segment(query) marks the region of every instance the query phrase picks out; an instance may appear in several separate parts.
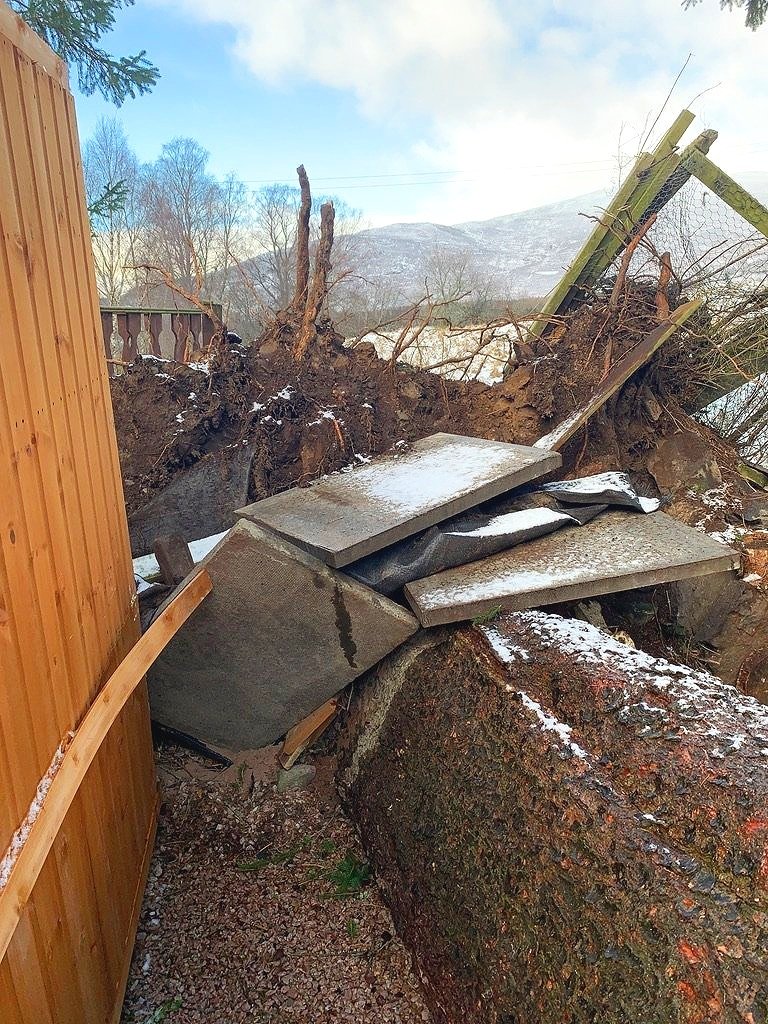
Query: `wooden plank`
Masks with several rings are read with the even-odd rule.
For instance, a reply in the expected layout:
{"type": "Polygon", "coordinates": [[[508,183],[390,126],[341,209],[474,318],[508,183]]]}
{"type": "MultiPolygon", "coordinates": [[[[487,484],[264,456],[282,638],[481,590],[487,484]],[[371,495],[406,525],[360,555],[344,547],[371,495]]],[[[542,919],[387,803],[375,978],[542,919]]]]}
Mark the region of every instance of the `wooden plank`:
{"type": "MultiPolygon", "coordinates": [[[[27,814],[37,786],[64,734],[84,720],[92,700],[139,639],[138,618],[91,250],[73,100],[66,87],[66,68],[0,0],[0,305],[6,313],[0,343],[0,585],[0,851],[27,814]]],[[[135,928],[133,913],[141,894],[143,862],[156,811],[153,764],[145,683],[140,683],[114,722],[66,813],[0,967],[0,1020],[31,1024],[46,1020],[101,1024],[117,1012],[135,928]]]]}
{"type": "Polygon", "coordinates": [[[695,150],[687,155],[683,161],[685,167],[758,231],[768,237],[768,209],[702,152],[695,150]]]}
{"type": "Polygon", "coordinates": [[[577,255],[571,263],[558,284],[548,297],[536,320],[529,328],[529,335],[536,337],[541,335],[553,317],[557,316],[568,304],[582,282],[586,267],[609,233],[610,226],[629,200],[636,189],[639,175],[651,165],[653,158],[651,154],[643,153],[637,159],[632,169],[577,255]]]}
{"type": "Polygon", "coordinates": [[[35,63],[42,65],[46,73],[61,86],[68,88],[68,73],[66,64],[27,24],[4,3],[0,3],[0,36],[4,36],[15,48],[35,63]]]}
{"type": "Polygon", "coordinates": [[[337,698],[331,698],[314,711],[295,726],[289,730],[284,739],[279,757],[280,763],[285,769],[289,769],[303,752],[308,749],[331,724],[338,713],[338,702],[337,698]]]}
{"type": "Polygon", "coordinates": [[[560,451],[564,446],[629,378],[648,361],[657,350],[702,304],[703,297],[684,304],[677,308],[666,321],[647,334],[640,342],[613,365],[588,402],[574,412],[552,431],[535,442],[534,446],[546,450],[560,451]]]}
{"type": "Polygon", "coordinates": [[[0,893],[0,961],[4,957],[20,917],[58,833],[62,823],[95,756],[126,703],[144,678],[148,669],[173,636],[211,590],[210,576],[202,569],[169,604],[141,638],[101,690],[67,748],[10,873],[7,883],[0,893]]]}

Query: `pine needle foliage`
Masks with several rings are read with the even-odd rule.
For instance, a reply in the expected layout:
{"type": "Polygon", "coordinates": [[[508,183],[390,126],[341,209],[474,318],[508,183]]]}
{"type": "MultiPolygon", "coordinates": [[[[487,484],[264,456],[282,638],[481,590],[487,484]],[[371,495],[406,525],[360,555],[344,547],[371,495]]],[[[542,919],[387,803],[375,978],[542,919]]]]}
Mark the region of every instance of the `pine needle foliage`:
{"type": "Polygon", "coordinates": [[[9,0],[10,7],[42,37],[65,62],[77,70],[79,89],[88,96],[97,92],[119,107],[125,99],[149,92],[159,79],[159,70],[147,59],[145,50],[130,56],[116,57],[98,45],[102,36],[114,27],[116,15],[121,9],[133,5],[134,0],[9,0]]]}

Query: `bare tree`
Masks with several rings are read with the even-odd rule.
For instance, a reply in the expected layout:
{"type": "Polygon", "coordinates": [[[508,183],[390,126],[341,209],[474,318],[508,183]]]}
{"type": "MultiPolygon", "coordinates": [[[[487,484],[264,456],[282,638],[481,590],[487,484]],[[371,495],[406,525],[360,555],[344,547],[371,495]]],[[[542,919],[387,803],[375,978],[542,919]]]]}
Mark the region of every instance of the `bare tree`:
{"type": "Polygon", "coordinates": [[[250,216],[250,234],[254,256],[242,267],[265,304],[273,313],[291,307],[303,311],[309,279],[309,256],[319,245],[319,213],[324,203],[332,201],[335,211],[335,234],[333,270],[328,282],[328,289],[332,292],[341,281],[349,276],[354,265],[357,242],[354,236],[360,222],[360,213],[336,198],[322,197],[312,199],[303,166],[297,169],[301,188],[278,184],[267,186],[255,192],[252,198],[250,216]],[[302,253],[301,259],[297,261],[297,253],[302,253]]]}
{"type": "Polygon", "coordinates": [[[157,161],[145,169],[142,193],[145,223],[144,262],[162,266],[174,280],[187,291],[202,292],[229,263],[228,244],[237,223],[244,213],[245,188],[232,177],[222,184],[207,171],[208,152],[193,139],[177,138],[164,146],[157,161]]]}
{"type": "Polygon", "coordinates": [[[121,123],[113,118],[101,120],[84,148],[83,157],[84,175],[92,225],[92,242],[98,290],[101,297],[111,305],[118,304],[127,290],[136,285],[137,250],[142,232],[142,213],[139,202],[140,171],[138,161],[128,142],[121,123]],[[111,197],[110,201],[104,203],[104,197],[111,197]]]}

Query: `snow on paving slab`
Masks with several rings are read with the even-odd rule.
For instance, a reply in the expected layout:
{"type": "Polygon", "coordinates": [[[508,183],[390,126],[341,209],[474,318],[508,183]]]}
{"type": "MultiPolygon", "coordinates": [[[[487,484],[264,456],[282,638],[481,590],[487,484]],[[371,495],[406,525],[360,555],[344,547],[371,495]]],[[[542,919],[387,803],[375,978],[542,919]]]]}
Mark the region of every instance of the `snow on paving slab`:
{"type": "Polygon", "coordinates": [[[423,626],[469,619],[499,607],[512,611],[642,587],[735,568],[739,565],[739,554],[662,513],[646,515],[636,512],[612,511],[575,530],[558,531],[487,558],[407,584],[404,592],[423,626]]]}
{"type": "Polygon", "coordinates": [[[334,567],[340,567],[558,468],[561,463],[560,455],[522,446],[448,434],[436,434],[415,443],[409,450],[397,452],[342,474],[331,475],[306,488],[295,488],[245,507],[238,514],[267,527],[304,548],[334,567]]]}

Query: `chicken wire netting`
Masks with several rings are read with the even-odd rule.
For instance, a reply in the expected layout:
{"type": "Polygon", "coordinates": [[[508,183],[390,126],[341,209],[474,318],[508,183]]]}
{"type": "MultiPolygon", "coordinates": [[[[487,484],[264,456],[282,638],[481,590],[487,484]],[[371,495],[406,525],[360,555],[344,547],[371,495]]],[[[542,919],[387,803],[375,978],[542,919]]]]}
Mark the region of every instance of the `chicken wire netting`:
{"type": "MultiPolygon", "coordinates": [[[[683,184],[674,175],[643,217],[644,224],[653,212],[657,218],[642,237],[629,262],[627,276],[635,284],[658,288],[664,254],[669,254],[671,277],[667,290],[672,306],[679,301],[703,297],[702,315],[688,328],[701,336],[693,372],[697,375],[704,407],[699,415],[724,437],[738,446],[745,456],[761,461],[768,460],[768,329],[768,239],[698,179],[692,177],[683,184]]],[[[615,260],[608,277],[614,279],[621,265],[621,255],[615,260]]]]}

